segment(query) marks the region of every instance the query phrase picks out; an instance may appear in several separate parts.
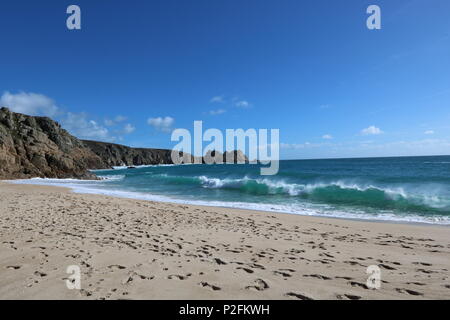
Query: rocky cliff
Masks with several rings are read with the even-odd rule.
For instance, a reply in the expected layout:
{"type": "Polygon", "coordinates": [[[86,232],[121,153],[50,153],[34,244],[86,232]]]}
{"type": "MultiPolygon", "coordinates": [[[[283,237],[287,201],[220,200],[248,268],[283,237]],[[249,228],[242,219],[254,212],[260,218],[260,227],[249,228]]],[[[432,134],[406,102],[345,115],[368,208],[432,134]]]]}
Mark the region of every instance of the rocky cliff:
{"type": "MultiPolygon", "coordinates": [[[[85,140],[80,140],[71,135],[56,122],[46,117],[35,117],[12,112],[6,108],[0,108],[0,179],[9,179],[39,177],[58,178],[96,179],[89,169],[106,169],[115,166],[131,166],[165,164],[172,164],[171,150],[140,148],[133,148],[117,144],[85,140]]],[[[212,163],[211,159],[216,157],[226,163],[227,154],[234,156],[234,163],[247,163],[249,159],[240,151],[232,151],[224,154],[211,150],[203,159],[197,159],[199,163],[212,163]]],[[[180,154],[188,162],[194,162],[194,157],[189,154],[180,154]]]]}
{"type": "Polygon", "coordinates": [[[87,168],[104,167],[102,159],[85,146],[81,141],[71,135],[56,122],[46,117],[34,117],[12,112],[6,108],[0,108],[0,179],[24,178],[37,177],[91,179],[96,177],[87,168]]]}
{"type": "MultiPolygon", "coordinates": [[[[125,166],[153,165],[162,164],[172,164],[171,150],[163,149],[135,148],[117,144],[94,141],[86,140],[81,140],[85,145],[103,160],[103,164],[102,167],[125,166]]],[[[217,151],[210,151],[202,158],[200,157],[196,160],[200,163],[205,163],[212,164],[216,158],[218,163],[225,163],[228,156],[233,158],[235,163],[248,163],[248,160],[241,150],[226,152],[223,154],[217,151]]],[[[187,153],[184,156],[185,162],[194,163],[194,157],[187,153]]],[[[182,152],[179,157],[183,157],[182,152]]]]}
{"type": "Polygon", "coordinates": [[[158,164],[172,164],[171,154],[171,150],[142,148],[133,148],[126,146],[117,144],[101,142],[86,140],[82,140],[85,146],[91,150],[102,159],[103,163],[102,167],[123,166],[153,165],[158,164]]]}

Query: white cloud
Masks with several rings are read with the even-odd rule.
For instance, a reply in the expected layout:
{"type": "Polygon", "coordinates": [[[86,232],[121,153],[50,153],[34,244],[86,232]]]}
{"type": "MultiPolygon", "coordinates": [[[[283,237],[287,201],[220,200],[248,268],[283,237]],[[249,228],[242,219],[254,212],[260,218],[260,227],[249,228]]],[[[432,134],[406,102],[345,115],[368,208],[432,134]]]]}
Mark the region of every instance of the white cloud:
{"type": "Polygon", "coordinates": [[[128,123],[128,124],[125,125],[123,131],[125,132],[123,133],[129,134],[135,131],[135,127],[128,123]]]}
{"type": "Polygon", "coordinates": [[[303,144],[292,144],[284,143],[280,143],[280,148],[283,149],[301,149],[305,147],[305,145],[303,144]]]}
{"type": "Polygon", "coordinates": [[[127,117],[120,115],[119,115],[115,117],[115,121],[118,122],[122,122],[128,119],[127,118],[127,117]]]}
{"type": "Polygon", "coordinates": [[[210,99],[211,104],[212,103],[225,103],[225,100],[223,96],[216,96],[210,99]]]}
{"type": "Polygon", "coordinates": [[[227,111],[224,109],[219,109],[215,110],[212,110],[208,113],[211,115],[219,115],[224,113],[227,111]]]}
{"type": "Polygon", "coordinates": [[[346,153],[353,152],[358,152],[358,155],[363,156],[409,156],[432,155],[441,155],[448,154],[448,150],[450,150],[450,140],[440,139],[421,139],[423,140],[401,141],[395,141],[383,144],[366,144],[350,146],[344,150],[346,153]]]}
{"type": "Polygon", "coordinates": [[[377,127],[372,125],[367,128],[363,129],[361,132],[362,135],[378,135],[383,133],[383,131],[381,129],[377,127]]]}
{"type": "Polygon", "coordinates": [[[307,142],[303,144],[296,144],[280,143],[280,148],[283,149],[302,149],[308,146],[310,144],[307,142]]]}
{"type": "Polygon", "coordinates": [[[104,122],[105,125],[108,126],[113,126],[115,125],[115,121],[109,119],[105,119],[104,122]]]}
{"type": "MultiPolygon", "coordinates": [[[[22,92],[15,94],[8,92],[4,92],[0,99],[0,106],[7,106],[11,111],[34,116],[48,116],[61,123],[62,127],[75,136],[82,139],[93,139],[107,141],[115,141],[116,137],[111,136],[109,130],[95,121],[88,118],[87,114],[83,113],[77,113],[67,112],[58,107],[54,100],[42,94],[27,92],[22,92]]],[[[124,121],[126,118],[122,116],[118,116],[113,120],[105,120],[105,125],[114,125],[118,122],[124,121]]],[[[124,132],[134,131],[134,127],[130,126],[124,128],[124,132]]]]}
{"type": "Polygon", "coordinates": [[[104,124],[107,126],[114,126],[119,123],[124,121],[127,120],[127,117],[120,115],[118,115],[112,120],[108,118],[104,120],[104,124]]]}
{"type": "Polygon", "coordinates": [[[328,140],[333,139],[333,136],[329,134],[326,134],[322,136],[322,138],[328,140]]]}
{"type": "Polygon", "coordinates": [[[219,96],[214,96],[214,97],[210,99],[210,103],[215,103],[228,104],[241,108],[248,108],[252,106],[252,104],[248,101],[235,96],[231,98],[227,98],[223,95],[219,96]]]}
{"type": "Polygon", "coordinates": [[[3,93],[0,99],[0,106],[4,106],[9,107],[11,111],[25,114],[33,116],[54,116],[58,113],[59,109],[58,107],[52,99],[42,94],[21,92],[16,94],[12,94],[7,91],[3,93]]]}
{"type": "Polygon", "coordinates": [[[435,132],[432,130],[428,130],[423,133],[426,135],[433,135],[435,132]]]}
{"type": "Polygon", "coordinates": [[[85,139],[115,140],[111,136],[110,138],[108,129],[98,124],[96,121],[87,119],[86,114],[82,113],[74,113],[68,112],[64,118],[61,121],[62,126],[71,133],[80,138],[85,139]]]}
{"type": "Polygon", "coordinates": [[[309,149],[325,147],[327,148],[336,145],[330,142],[316,143],[306,142],[304,143],[295,143],[291,144],[287,143],[280,143],[280,149],[293,150],[298,150],[302,149],[306,150],[309,149]]]}
{"type": "Polygon", "coordinates": [[[240,100],[240,101],[235,102],[235,106],[238,107],[242,108],[246,108],[250,107],[250,103],[248,101],[244,100],[240,100]]]}
{"type": "Polygon", "coordinates": [[[147,121],[148,124],[158,130],[165,132],[170,132],[171,130],[171,128],[175,120],[171,117],[167,116],[163,118],[161,117],[153,118],[149,118],[147,121]]]}

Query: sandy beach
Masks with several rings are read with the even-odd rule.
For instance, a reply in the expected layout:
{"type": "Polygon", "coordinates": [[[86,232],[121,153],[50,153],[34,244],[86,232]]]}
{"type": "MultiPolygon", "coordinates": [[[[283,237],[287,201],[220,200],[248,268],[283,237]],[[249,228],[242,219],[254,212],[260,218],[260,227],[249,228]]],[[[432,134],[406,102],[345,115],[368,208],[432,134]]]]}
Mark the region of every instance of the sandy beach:
{"type": "Polygon", "coordinates": [[[343,299],[450,299],[450,227],[434,225],[415,225],[346,220],[221,208],[162,203],[72,193],[68,189],[44,186],[18,185],[0,182],[0,299],[343,299]],[[66,268],[75,264],[81,268],[81,290],[69,290],[66,285],[66,268]],[[376,264],[381,270],[381,289],[366,288],[366,268],[376,264]]]}

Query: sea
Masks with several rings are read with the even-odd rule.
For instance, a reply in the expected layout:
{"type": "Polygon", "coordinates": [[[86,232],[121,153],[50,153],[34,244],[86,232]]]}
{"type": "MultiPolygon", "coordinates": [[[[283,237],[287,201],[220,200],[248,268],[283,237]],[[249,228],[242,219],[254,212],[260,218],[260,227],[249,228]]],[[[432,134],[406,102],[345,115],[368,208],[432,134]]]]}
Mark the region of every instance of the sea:
{"type": "Polygon", "coordinates": [[[103,180],[89,181],[69,179],[38,179],[16,180],[15,183],[23,183],[62,186],[71,188],[74,192],[107,195],[128,198],[158,201],[246,209],[293,214],[365,220],[375,220],[450,225],[450,156],[428,156],[426,157],[403,157],[313,160],[281,160],[279,174],[272,176],[260,176],[260,165],[252,164],[186,165],[165,165],[143,166],[134,168],[116,167],[112,170],[98,170],[92,171],[103,180]]]}

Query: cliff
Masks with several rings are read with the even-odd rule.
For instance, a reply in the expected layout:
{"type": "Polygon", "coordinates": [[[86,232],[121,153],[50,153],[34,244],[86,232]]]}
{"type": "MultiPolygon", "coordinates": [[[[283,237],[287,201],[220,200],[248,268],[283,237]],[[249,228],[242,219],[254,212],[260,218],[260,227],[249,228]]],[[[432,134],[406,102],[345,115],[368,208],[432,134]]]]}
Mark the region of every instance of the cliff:
{"type": "Polygon", "coordinates": [[[89,172],[87,168],[103,167],[103,161],[80,141],[65,130],[56,122],[46,117],[34,117],[12,112],[6,108],[0,108],[0,179],[26,178],[35,177],[64,178],[95,179],[95,175],[89,172]]]}
{"type": "MultiPolygon", "coordinates": [[[[131,166],[165,164],[172,164],[171,150],[142,148],[133,148],[117,144],[85,140],[80,140],[71,135],[56,122],[46,117],[36,117],[12,112],[6,108],[0,108],[0,179],[11,179],[36,177],[57,178],[96,179],[89,169],[106,169],[115,166],[131,166]]],[[[211,163],[211,157],[217,157],[226,161],[227,153],[223,154],[215,151],[211,151],[199,162],[211,163]]],[[[240,151],[231,151],[236,163],[248,163],[247,157],[240,151]]],[[[194,157],[186,153],[183,157],[194,162],[194,157]]]]}
{"type": "Polygon", "coordinates": [[[87,140],[82,140],[83,144],[101,158],[103,162],[102,167],[123,166],[153,165],[156,164],[172,164],[171,154],[171,150],[142,148],[132,148],[127,146],[111,143],[100,142],[87,140]]]}
{"type": "MultiPolygon", "coordinates": [[[[135,148],[117,144],[86,140],[81,140],[85,145],[103,160],[103,164],[102,167],[125,166],[153,165],[162,164],[172,164],[171,150],[163,149],[135,148]]],[[[249,162],[246,156],[240,151],[231,151],[223,154],[217,151],[209,151],[202,159],[198,160],[202,163],[213,163],[215,156],[225,164],[227,155],[234,156],[234,163],[247,163],[249,162]]],[[[194,161],[194,157],[186,152],[185,156],[186,162],[189,158],[192,164],[194,161]]]]}

